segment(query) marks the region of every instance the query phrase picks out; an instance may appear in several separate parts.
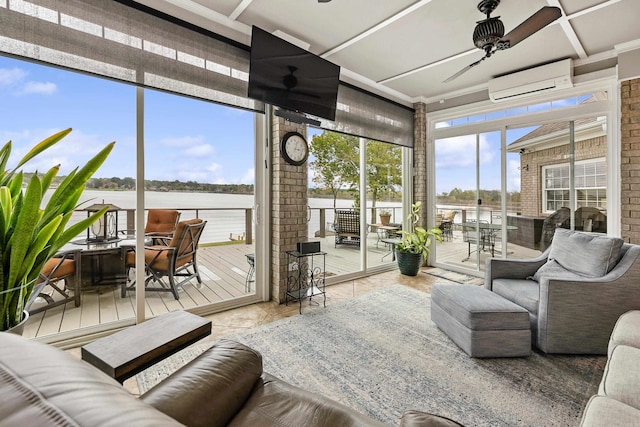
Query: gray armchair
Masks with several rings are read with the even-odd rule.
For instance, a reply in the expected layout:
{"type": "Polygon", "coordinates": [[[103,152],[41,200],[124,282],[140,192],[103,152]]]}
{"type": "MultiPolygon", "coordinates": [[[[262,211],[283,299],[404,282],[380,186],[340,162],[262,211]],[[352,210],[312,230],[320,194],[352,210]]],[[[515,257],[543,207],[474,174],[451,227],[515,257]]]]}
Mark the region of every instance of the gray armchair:
{"type": "Polygon", "coordinates": [[[640,245],[622,244],[621,240],[601,235],[558,229],[551,245],[544,253],[535,259],[518,260],[490,258],[486,260],[485,281],[486,288],[527,309],[530,314],[533,345],[546,353],[606,354],[609,338],[618,317],[626,311],[640,308],[640,245]],[[610,241],[620,244],[607,252],[606,244],[610,241]],[[602,274],[597,274],[599,267],[602,274]]]}

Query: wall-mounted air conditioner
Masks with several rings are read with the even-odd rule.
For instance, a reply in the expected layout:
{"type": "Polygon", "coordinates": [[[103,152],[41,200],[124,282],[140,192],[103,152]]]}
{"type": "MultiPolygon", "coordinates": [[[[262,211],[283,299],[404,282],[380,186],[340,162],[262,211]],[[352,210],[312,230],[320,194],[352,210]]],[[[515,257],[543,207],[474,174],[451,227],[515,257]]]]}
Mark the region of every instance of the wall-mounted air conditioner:
{"type": "Polygon", "coordinates": [[[498,102],[522,98],[546,92],[572,87],[572,59],[566,59],[561,61],[556,62],[495,78],[489,81],[488,89],[490,99],[494,102],[498,102]]]}

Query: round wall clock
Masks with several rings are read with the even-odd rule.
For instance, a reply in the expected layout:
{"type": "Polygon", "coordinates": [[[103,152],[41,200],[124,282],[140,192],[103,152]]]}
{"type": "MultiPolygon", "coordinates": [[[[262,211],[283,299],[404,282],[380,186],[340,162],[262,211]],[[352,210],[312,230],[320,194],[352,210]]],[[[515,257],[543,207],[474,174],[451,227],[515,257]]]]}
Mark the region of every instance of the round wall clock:
{"type": "Polygon", "coordinates": [[[307,142],[303,135],[297,132],[287,132],[282,139],[280,148],[282,156],[287,163],[297,166],[303,165],[307,160],[309,151],[307,142]]]}

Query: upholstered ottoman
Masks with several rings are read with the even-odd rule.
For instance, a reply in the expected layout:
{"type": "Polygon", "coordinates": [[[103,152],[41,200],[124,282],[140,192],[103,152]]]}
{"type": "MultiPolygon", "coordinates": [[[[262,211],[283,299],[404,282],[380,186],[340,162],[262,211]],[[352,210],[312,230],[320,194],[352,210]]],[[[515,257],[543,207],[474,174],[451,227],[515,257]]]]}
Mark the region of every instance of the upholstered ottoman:
{"type": "Polygon", "coordinates": [[[482,287],[471,285],[436,284],[432,287],[431,308],[431,319],[445,334],[470,356],[479,358],[498,357],[517,357],[530,355],[531,349],[531,335],[529,314],[527,310],[482,287]]]}

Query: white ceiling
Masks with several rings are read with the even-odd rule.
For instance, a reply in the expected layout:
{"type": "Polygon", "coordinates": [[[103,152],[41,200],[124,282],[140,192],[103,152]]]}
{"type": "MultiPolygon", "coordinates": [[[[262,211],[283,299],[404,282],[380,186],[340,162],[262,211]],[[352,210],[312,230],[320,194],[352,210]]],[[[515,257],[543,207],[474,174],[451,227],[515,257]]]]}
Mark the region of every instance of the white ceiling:
{"type": "Polygon", "coordinates": [[[543,6],[561,7],[563,17],[510,49],[496,52],[493,56],[451,82],[443,83],[445,79],[485,55],[473,46],[472,34],[477,21],[486,17],[477,10],[478,0],[335,0],[322,4],[315,0],[137,0],[143,4],[250,46],[251,25],[255,25],[271,32],[278,30],[309,44],[308,50],[341,66],[341,80],[407,104],[418,101],[431,102],[484,89],[492,77],[566,58],[573,58],[576,73],[608,68],[616,63],[616,45],[640,45],[640,0],[502,0],[492,16],[500,16],[507,33],[543,6]]]}

